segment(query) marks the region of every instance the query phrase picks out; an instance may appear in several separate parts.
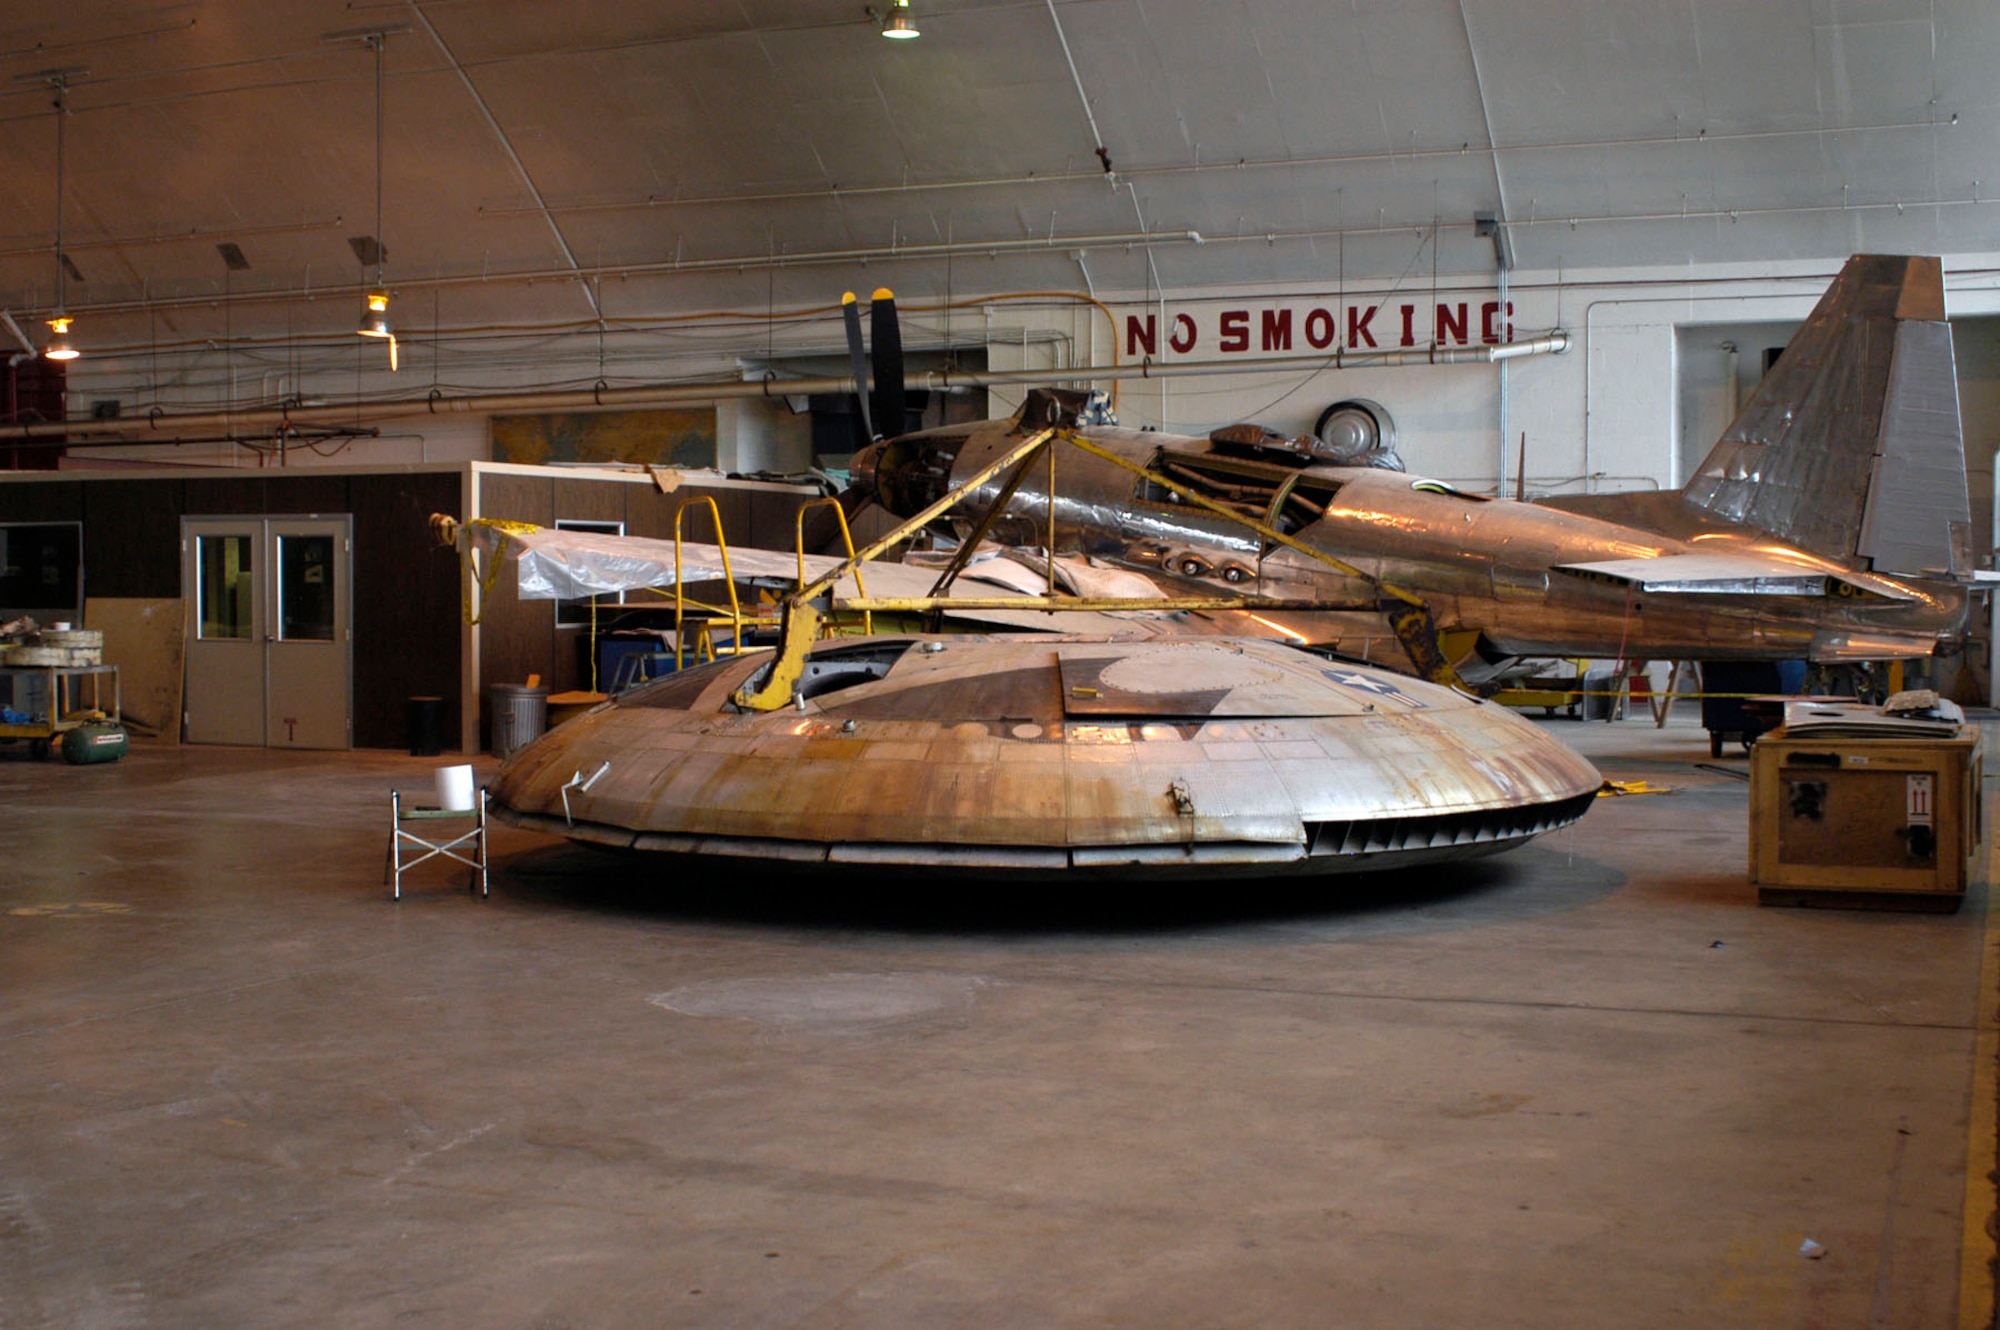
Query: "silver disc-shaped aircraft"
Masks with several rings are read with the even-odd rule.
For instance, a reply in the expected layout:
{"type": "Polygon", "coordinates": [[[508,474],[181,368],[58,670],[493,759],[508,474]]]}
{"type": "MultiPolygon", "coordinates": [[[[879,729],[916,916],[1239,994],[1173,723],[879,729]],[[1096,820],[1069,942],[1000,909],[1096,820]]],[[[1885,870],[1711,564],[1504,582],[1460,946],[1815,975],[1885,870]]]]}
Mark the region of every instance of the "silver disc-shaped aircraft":
{"type": "Polygon", "coordinates": [[[814,646],[784,708],[760,711],[740,704],[773,670],[773,652],[759,651],[671,674],[568,720],[511,757],[491,791],[502,820],[587,842],[744,867],[1041,878],[1154,879],[1323,875],[1475,857],[1514,847],[1582,816],[1602,782],[1589,762],[1502,706],[1453,690],[1269,640],[1163,638],[1133,641],[960,636],[833,639],[814,646]]]}

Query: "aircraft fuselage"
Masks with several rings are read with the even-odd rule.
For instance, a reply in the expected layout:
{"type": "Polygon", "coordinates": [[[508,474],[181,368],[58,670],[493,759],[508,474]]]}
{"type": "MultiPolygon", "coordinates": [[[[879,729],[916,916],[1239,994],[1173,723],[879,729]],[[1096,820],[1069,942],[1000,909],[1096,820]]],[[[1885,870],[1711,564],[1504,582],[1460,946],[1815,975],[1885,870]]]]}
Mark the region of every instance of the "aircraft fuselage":
{"type": "MultiPolygon", "coordinates": [[[[1267,538],[1102,458],[1058,444],[1052,504],[1046,460],[1031,464],[990,535],[1008,543],[1046,545],[1053,513],[1054,548],[1161,575],[1188,590],[1377,605],[1387,584],[1421,598],[1441,630],[1478,630],[1490,651],[1504,655],[1694,659],[1881,659],[1925,656],[1963,630],[1966,592],[1949,582],[1875,576],[1786,544],[1764,532],[1717,519],[1670,494],[1652,495],[1647,528],[1537,504],[1473,496],[1421,477],[1382,469],[1271,461],[1198,438],[1094,425],[1077,431],[1092,443],[1350,566],[1349,574],[1267,538]],[[1795,569],[1803,584],[1825,577],[1822,594],[1785,594],[1763,588],[1649,591],[1641,584],[1561,571],[1564,566],[1618,560],[1745,552],[1795,569]]],[[[882,443],[861,465],[885,508],[908,516],[1002,454],[1018,438],[1003,421],[913,434],[882,443]]],[[[1005,476],[971,493],[949,519],[964,533],[998,496],[1005,476]]],[[[1307,618],[1266,614],[1313,641],[1337,640],[1343,635],[1307,618]]]]}

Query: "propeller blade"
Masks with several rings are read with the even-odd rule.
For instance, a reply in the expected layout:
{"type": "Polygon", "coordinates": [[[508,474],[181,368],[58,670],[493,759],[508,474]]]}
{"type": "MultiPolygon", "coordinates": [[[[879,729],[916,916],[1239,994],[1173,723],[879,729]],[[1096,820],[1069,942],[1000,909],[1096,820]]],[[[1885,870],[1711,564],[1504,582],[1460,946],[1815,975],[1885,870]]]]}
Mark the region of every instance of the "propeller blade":
{"type": "Polygon", "coordinates": [[[875,436],[870,415],[868,361],[863,345],[859,309],[856,294],[849,290],[842,297],[843,315],[853,375],[857,388],[856,395],[862,430],[861,445],[871,441],[875,436]]]}
{"type": "Polygon", "coordinates": [[[873,419],[880,423],[881,437],[894,437],[905,432],[906,397],[902,343],[898,318],[893,295],[886,287],[874,291],[871,301],[871,345],[874,386],[873,391],[873,419]]]}

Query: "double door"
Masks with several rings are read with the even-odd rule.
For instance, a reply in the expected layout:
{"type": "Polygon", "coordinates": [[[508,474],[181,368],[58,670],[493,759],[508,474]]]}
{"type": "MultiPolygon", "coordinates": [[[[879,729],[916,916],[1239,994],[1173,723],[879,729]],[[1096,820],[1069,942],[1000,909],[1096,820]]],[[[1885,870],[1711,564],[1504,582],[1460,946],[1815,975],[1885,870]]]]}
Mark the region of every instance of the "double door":
{"type": "Polygon", "coordinates": [[[352,558],[350,516],[183,518],[183,598],[186,605],[184,735],[186,742],[322,749],[351,748],[352,710],[351,664],[352,558]]]}

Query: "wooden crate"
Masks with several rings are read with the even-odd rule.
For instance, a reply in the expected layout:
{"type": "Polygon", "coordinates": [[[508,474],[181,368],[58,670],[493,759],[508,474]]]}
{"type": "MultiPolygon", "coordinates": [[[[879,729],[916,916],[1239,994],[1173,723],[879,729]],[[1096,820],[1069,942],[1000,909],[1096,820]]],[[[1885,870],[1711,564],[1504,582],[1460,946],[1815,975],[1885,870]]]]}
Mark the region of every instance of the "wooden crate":
{"type": "Polygon", "coordinates": [[[1981,836],[1980,815],[1981,751],[1976,729],[1951,739],[1873,739],[1797,737],[1779,729],[1757,740],[1751,758],[1750,875],[1762,903],[1951,911],[1961,903],[1981,836]]]}

